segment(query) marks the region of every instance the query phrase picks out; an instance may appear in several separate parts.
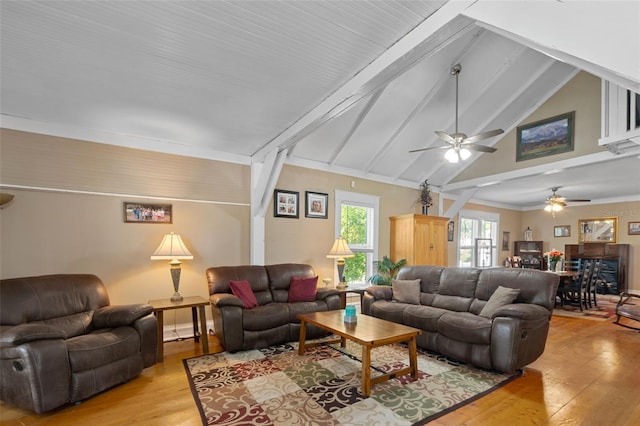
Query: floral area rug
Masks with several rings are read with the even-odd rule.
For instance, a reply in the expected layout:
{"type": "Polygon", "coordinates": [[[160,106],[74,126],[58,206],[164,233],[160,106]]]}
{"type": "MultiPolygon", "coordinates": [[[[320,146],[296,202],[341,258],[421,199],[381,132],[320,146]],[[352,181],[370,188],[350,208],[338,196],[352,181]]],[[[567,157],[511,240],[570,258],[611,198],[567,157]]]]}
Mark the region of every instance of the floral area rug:
{"type": "MultiPolygon", "coordinates": [[[[307,349],[304,356],[297,355],[298,342],[264,349],[230,353],[210,354],[183,360],[194,398],[201,414],[203,424],[250,425],[421,425],[473,401],[520,376],[521,372],[509,375],[486,371],[450,362],[441,357],[419,351],[418,356],[419,379],[414,381],[410,376],[403,376],[372,386],[370,397],[361,394],[361,347],[349,341],[347,348],[325,345],[307,349]]],[[[388,345],[372,350],[372,378],[380,372],[396,370],[408,366],[408,348],[404,345],[388,345]]]]}
{"type": "Polygon", "coordinates": [[[605,321],[609,320],[615,316],[615,311],[616,305],[619,299],[618,295],[599,295],[597,297],[597,306],[592,304],[592,307],[581,311],[577,305],[568,305],[560,306],[559,304],[554,308],[553,315],[568,317],[579,318],[600,321],[605,321]]]}

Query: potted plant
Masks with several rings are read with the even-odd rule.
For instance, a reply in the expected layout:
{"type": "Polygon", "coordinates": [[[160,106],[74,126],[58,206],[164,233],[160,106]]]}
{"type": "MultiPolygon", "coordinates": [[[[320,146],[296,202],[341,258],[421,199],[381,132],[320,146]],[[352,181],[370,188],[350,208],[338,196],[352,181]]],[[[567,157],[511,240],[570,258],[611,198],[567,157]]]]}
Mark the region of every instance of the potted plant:
{"type": "Polygon", "coordinates": [[[430,193],[430,186],[427,178],[425,181],[420,184],[420,194],[419,198],[415,201],[414,205],[420,203],[422,207],[422,214],[427,216],[428,212],[428,207],[433,206],[433,200],[430,193]]]}
{"type": "Polygon", "coordinates": [[[406,259],[402,259],[395,263],[387,256],[383,256],[383,261],[378,261],[377,270],[378,273],[370,277],[368,281],[375,285],[392,285],[392,280],[396,278],[398,272],[406,263],[406,259]]]}

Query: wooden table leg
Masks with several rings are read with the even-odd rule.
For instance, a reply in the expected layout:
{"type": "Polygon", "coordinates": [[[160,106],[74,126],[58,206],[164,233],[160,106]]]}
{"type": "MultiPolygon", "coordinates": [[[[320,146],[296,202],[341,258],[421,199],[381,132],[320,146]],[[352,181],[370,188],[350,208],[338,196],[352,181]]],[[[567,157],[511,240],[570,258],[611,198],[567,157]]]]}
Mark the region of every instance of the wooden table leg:
{"type": "Polygon", "coordinates": [[[163,362],[163,311],[159,310],[154,312],[156,316],[158,325],[157,328],[157,362],[163,362]]]}
{"type": "Polygon", "coordinates": [[[200,306],[199,309],[200,321],[200,325],[202,332],[200,335],[202,340],[203,353],[208,354],[209,352],[208,336],[206,324],[205,306],[200,306]]]}
{"type": "Polygon", "coordinates": [[[411,373],[414,380],[418,379],[417,353],[417,340],[415,336],[409,341],[409,353],[411,373]]]}
{"type": "Polygon", "coordinates": [[[299,336],[299,347],[298,354],[300,355],[304,355],[305,351],[306,331],[306,322],[302,319],[300,324],[301,326],[299,336]]]}
{"type": "Polygon", "coordinates": [[[366,396],[370,396],[371,386],[371,380],[370,361],[371,363],[370,354],[370,347],[363,344],[362,351],[362,393],[366,396]]]}
{"type": "Polygon", "coordinates": [[[200,334],[198,329],[197,312],[196,308],[195,306],[191,308],[192,312],[192,319],[193,329],[194,341],[199,344],[200,334]]]}

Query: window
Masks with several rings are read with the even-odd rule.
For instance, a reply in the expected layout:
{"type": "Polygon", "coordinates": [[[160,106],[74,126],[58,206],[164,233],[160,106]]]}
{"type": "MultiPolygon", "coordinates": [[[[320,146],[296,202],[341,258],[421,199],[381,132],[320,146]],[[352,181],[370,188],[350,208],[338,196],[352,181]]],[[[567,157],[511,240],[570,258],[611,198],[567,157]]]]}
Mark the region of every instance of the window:
{"type": "Polygon", "coordinates": [[[497,262],[497,241],[499,218],[499,214],[476,211],[463,211],[460,213],[459,226],[459,241],[458,266],[465,267],[479,267],[496,266],[497,262]]]}
{"type": "Polygon", "coordinates": [[[379,201],[379,197],[363,194],[336,190],[335,195],[336,238],[342,236],[347,242],[355,257],[345,259],[345,265],[344,274],[346,282],[352,284],[364,284],[373,273],[373,261],[377,259],[378,247],[379,201]]]}

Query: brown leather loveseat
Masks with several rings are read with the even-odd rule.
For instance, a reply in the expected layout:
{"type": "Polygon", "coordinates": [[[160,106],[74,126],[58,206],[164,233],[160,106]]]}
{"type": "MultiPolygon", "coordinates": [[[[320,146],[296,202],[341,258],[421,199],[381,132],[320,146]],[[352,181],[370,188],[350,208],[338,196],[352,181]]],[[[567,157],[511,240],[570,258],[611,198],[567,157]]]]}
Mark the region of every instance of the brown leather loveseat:
{"type": "Polygon", "coordinates": [[[126,382],[140,374],[144,368],[156,363],[157,339],[157,322],[150,305],[140,304],[119,306],[110,304],[106,288],[97,276],[86,274],[61,274],[0,280],[0,396],[2,400],[19,407],[42,413],[66,404],[80,401],[116,385],[126,382]]]}
{"type": "MultiPolygon", "coordinates": [[[[289,294],[292,278],[314,278],[316,274],[310,265],[292,263],[260,266],[256,265],[211,267],[206,270],[214,329],[223,347],[231,352],[261,348],[298,340],[301,322],[295,317],[299,314],[340,309],[340,299],[336,290],[332,289],[317,288],[314,300],[306,301],[289,302],[289,294]],[[257,307],[245,308],[243,302],[233,294],[230,288],[230,281],[248,281],[257,301],[257,307]]],[[[326,336],[327,332],[312,326],[307,326],[307,338],[314,338],[326,336]]]]}
{"type": "Polygon", "coordinates": [[[363,299],[363,313],[420,329],[424,332],[418,336],[418,346],[441,354],[451,359],[471,364],[482,368],[511,373],[536,360],[544,351],[559,279],[555,274],[531,269],[499,268],[482,269],[433,266],[411,266],[400,269],[396,291],[391,286],[374,286],[367,289],[363,299]]]}

